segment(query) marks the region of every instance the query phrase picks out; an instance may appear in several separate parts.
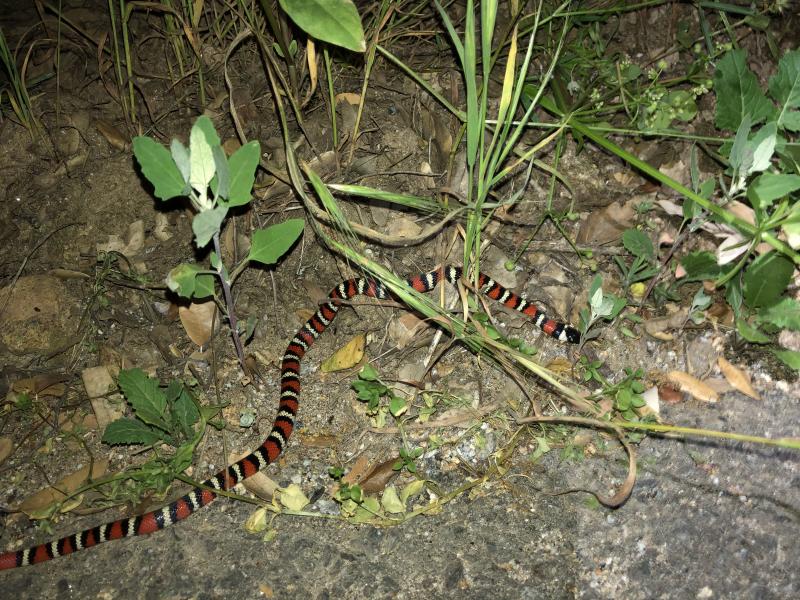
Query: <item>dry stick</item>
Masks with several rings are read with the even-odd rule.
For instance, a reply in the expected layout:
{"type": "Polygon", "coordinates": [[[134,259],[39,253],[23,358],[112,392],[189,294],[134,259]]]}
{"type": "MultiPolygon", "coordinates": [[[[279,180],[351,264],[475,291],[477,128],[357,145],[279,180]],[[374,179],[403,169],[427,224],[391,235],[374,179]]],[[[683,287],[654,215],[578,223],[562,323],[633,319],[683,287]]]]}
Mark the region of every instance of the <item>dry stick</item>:
{"type": "Polygon", "coordinates": [[[550,423],[567,423],[609,430],[613,432],[625,449],[628,456],[628,475],[616,494],[609,498],[591,490],[580,488],[575,488],[554,493],[548,495],[560,495],[580,491],[592,494],[600,503],[608,507],[616,508],[622,505],[629,497],[636,479],[637,468],[634,450],[624,438],[624,433],[617,423],[581,417],[559,416],[536,416],[517,419],[517,424],[550,423]]]}

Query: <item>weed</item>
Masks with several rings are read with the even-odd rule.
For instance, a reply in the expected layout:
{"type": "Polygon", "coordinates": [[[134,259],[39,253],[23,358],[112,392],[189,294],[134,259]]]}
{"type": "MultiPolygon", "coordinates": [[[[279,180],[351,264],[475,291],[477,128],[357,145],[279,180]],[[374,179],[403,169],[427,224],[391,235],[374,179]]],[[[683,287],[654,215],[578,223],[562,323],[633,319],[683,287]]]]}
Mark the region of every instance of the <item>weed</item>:
{"type": "Polygon", "coordinates": [[[249,332],[239,330],[231,289],[237,277],[251,261],[267,265],[275,264],[301,234],[304,224],[303,219],[293,219],[253,232],[249,254],[231,270],[223,263],[220,236],[225,221],[230,210],[249,203],[260,154],[260,145],[256,140],[242,146],[228,158],[222,149],[220,140],[210,120],[204,116],[197,119],[191,131],[189,149],[176,139],[171,142],[171,153],[151,138],[140,136],[133,139],[133,150],[145,176],[153,185],[155,196],[165,201],[175,197],[188,197],[196,213],[191,223],[196,246],[201,250],[213,241],[213,247],[209,259],[211,270],[194,264],[184,263],[171,270],[166,281],[170,289],[182,297],[195,299],[216,296],[214,277],[219,281],[237,356],[243,369],[247,371],[244,360],[243,343],[249,336],[249,332]]]}

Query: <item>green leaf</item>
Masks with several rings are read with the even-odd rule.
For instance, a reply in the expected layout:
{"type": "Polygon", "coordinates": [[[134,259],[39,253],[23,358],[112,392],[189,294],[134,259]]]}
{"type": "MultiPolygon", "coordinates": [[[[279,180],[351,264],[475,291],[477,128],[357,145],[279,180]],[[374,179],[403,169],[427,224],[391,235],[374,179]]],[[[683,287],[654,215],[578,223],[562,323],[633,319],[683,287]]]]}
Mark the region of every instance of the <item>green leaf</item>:
{"type": "Polygon", "coordinates": [[[800,108],[800,50],[794,50],[787,53],[780,59],[777,72],[769,79],[769,90],[771,94],[778,102],[781,107],[777,116],[777,122],[780,127],[796,131],[793,127],[796,114],[792,115],[791,109],[800,108]]]}
{"type": "Polygon", "coordinates": [[[362,368],[359,373],[359,378],[366,381],[378,381],[378,372],[371,364],[367,363],[362,368]]]}
{"type": "Polygon", "coordinates": [[[166,396],[160,389],[157,381],[149,377],[139,368],[119,371],[118,383],[126,398],[133,408],[137,418],[147,424],[156,426],[165,431],[170,431],[164,419],[166,408],[166,396]]]}
{"type": "Polygon", "coordinates": [[[200,418],[200,414],[195,403],[185,388],[181,387],[180,393],[172,407],[172,414],[174,419],[185,436],[190,437],[193,431],[193,427],[200,418]]]}
{"type": "Polygon", "coordinates": [[[757,308],[773,304],[785,290],[789,283],[794,269],[793,262],[774,250],[758,257],[750,266],[745,273],[743,280],[744,285],[743,290],[745,304],[751,308],[757,308]]]}
{"type": "Polygon", "coordinates": [[[398,417],[407,411],[408,405],[405,400],[401,397],[393,395],[390,400],[389,404],[389,408],[390,412],[393,416],[398,417]]]}
{"type": "Polygon", "coordinates": [[[256,169],[259,163],[260,155],[260,145],[258,141],[251,141],[238,149],[228,160],[230,172],[230,186],[229,193],[226,199],[226,206],[237,206],[247,204],[251,199],[251,192],[254,182],[256,169]]]}
{"type": "Polygon", "coordinates": [[[192,228],[195,235],[195,241],[198,248],[203,248],[210,242],[214,235],[219,232],[228,210],[226,206],[216,206],[218,207],[202,211],[195,215],[192,221],[192,228]]]}
{"type": "Polygon", "coordinates": [[[756,178],[751,184],[748,189],[747,195],[751,202],[755,202],[754,207],[762,208],[767,208],[773,201],[799,189],[800,189],[800,176],[788,174],[777,174],[769,172],[765,172],[756,178]]]}
{"type": "Polygon", "coordinates": [[[215,164],[212,149],[216,138],[216,145],[219,145],[219,140],[209,118],[201,115],[195,123],[190,134],[190,161],[191,169],[189,183],[201,197],[205,198],[207,188],[215,173],[215,164]]]}
{"type": "Polygon", "coordinates": [[[362,25],[357,9],[351,0],[279,0],[280,6],[302,30],[316,39],[357,52],[365,52],[366,46],[362,25]]]}
{"type": "Polygon", "coordinates": [[[765,344],[771,342],[771,338],[757,328],[753,326],[743,319],[736,319],[735,323],[737,331],[747,342],[758,344],[765,344]]]}
{"type": "Polygon", "coordinates": [[[792,298],[783,298],[778,303],[774,304],[763,310],[758,314],[758,320],[762,323],[768,323],[777,327],[796,331],[800,331],[800,302],[792,298]]]}
{"type": "Polygon", "coordinates": [[[636,257],[651,259],[655,256],[653,245],[649,237],[641,231],[636,229],[628,229],[623,232],[622,239],[623,245],[630,253],[636,257]]]}
{"type": "Polygon", "coordinates": [[[206,270],[194,264],[183,263],[172,269],[168,274],[166,278],[166,283],[170,290],[185,298],[204,298],[213,295],[214,291],[214,276],[204,272],[206,270]]]}
{"type": "Polygon", "coordinates": [[[228,161],[221,146],[217,145],[211,147],[215,168],[215,175],[211,183],[211,189],[215,195],[224,198],[228,198],[230,191],[230,171],[228,161]]]}
{"type": "Polygon", "coordinates": [[[102,442],[108,444],[136,444],[151,445],[162,441],[163,437],[158,431],[153,429],[146,425],[141,421],[134,419],[122,418],[109,423],[105,430],[102,438],[102,442]]]}
{"type": "Polygon", "coordinates": [[[681,283],[715,279],[724,271],[717,263],[716,257],[711,252],[705,251],[697,251],[689,254],[683,258],[680,262],[686,272],[685,276],[678,281],[681,283]]]}
{"type": "Polygon", "coordinates": [[[185,188],[188,183],[190,175],[190,159],[188,149],[177,139],[173,139],[170,148],[171,155],[183,178],[185,188]]]}
{"type": "Polygon", "coordinates": [[[747,153],[748,145],[748,140],[752,124],[752,120],[749,114],[745,114],[742,119],[737,128],[735,138],[729,154],[729,160],[731,167],[735,170],[747,173],[752,165],[752,152],[747,153]]]}
{"type": "Polygon", "coordinates": [[[773,350],[773,352],[778,359],[791,368],[796,370],[800,370],[800,352],[791,350],[773,350]]]}
{"type": "Polygon", "coordinates": [[[714,77],[714,86],[717,102],[715,122],[718,128],[731,131],[736,131],[746,114],[750,114],[753,123],[757,123],[769,117],[774,111],[774,107],[760,88],[756,77],[748,68],[746,58],[746,50],[738,49],[728,53],[718,62],[714,77]]]}
{"type": "Polygon", "coordinates": [[[743,174],[748,175],[755,172],[760,172],[766,170],[771,164],[771,159],[774,153],[777,137],[777,126],[774,122],[770,122],[761,128],[748,143],[748,147],[752,147],[753,162],[749,169],[743,174]]]}
{"type": "Polygon", "coordinates": [[[250,252],[247,259],[267,265],[275,264],[278,260],[294,243],[303,231],[304,225],[303,219],[291,219],[269,227],[265,229],[257,230],[253,233],[250,252]]]}
{"type": "Polygon", "coordinates": [[[171,465],[175,472],[180,473],[190,466],[192,462],[195,444],[190,442],[188,442],[178,447],[171,461],[171,465]]]}
{"type": "Polygon", "coordinates": [[[154,187],[154,195],[163,201],[174,197],[186,195],[188,191],[186,183],[183,178],[169,151],[151,138],[144,136],[138,136],[133,139],[133,152],[145,176],[154,187]]]}

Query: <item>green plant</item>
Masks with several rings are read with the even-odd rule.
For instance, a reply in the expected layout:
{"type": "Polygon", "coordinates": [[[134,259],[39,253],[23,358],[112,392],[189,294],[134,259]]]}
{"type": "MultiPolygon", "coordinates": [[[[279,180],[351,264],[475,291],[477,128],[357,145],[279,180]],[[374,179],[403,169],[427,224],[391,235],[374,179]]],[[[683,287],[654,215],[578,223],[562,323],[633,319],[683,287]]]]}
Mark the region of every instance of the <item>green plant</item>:
{"type": "Polygon", "coordinates": [[[188,197],[195,211],[192,223],[196,247],[201,250],[213,242],[209,258],[211,269],[186,262],[171,270],[167,277],[167,284],[171,290],[186,298],[204,298],[215,294],[214,277],[218,280],[222,291],[223,301],[240,365],[245,369],[242,335],[248,333],[239,331],[231,289],[237,277],[252,261],[267,265],[275,264],[301,234],[304,224],[303,219],[293,219],[253,232],[249,253],[231,271],[223,262],[219,235],[230,210],[249,204],[261,147],[256,140],[242,146],[227,158],[209,117],[199,117],[191,130],[189,148],[174,138],[169,151],[149,137],[139,136],[133,139],[133,150],[144,175],[153,184],[155,196],[164,201],[177,197],[188,197]]]}
{"type": "Polygon", "coordinates": [[[4,94],[6,96],[13,112],[20,124],[28,130],[32,136],[37,136],[40,131],[40,125],[32,110],[32,106],[26,83],[16,64],[16,56],[11,52],[1,27],[0,29],[0,59],[7,75],[9,89],[4,86],[0,86],[0,106],[2,106],[4,94]]]}
{"type": "Polygon", "coordinates": [[[119,502],[123,500],[137,502],[145,495],[153,493],[163,496],[171,483],[191,465],[194,451],[202,438],[208,423],[220,428],[222,424],[210,420],[219,412],[219,407],[204,407],[199,404],[182,382],[173,379],[164,389],[157,380],[151,378],[139,369],[121,370],[118,379],[119,386],[133,411],[133,418],[120,418],[108,424],[103,434],[102,442],[113,445],[142,445],[151,447],[153,455],[144,463],[112,477],[103,492],[109,501],[119,502]]]}
{"type": "MultiPolygon", "coordinates": [[[[708,252],[695,252],[684,258],[682,264],[687,274],[686,280],[714,279],[718,286],[725,288],[726,296],[736,315],[738,332],[748,341],[762,343],[769,340],[760,330],[770,333],[780,328],[800,330],[800,302],[785,294],[800,258],[794,250],[800,246],[800,153],[790,140],[800,129],[800,51],[787,52],[780,60],[766,92],[761,90],[755,75],[748,69],[745,50],[732,50],[719,61],[714,78],[717,103],[715,122],[720,129],[736,132],[733,142],[720,149],[729,163],[727,187],[724,179],[719,179],[723,193],[722,204],[738,201],[749,204],[753,222],[752,230],[730,229],[716,256],[708,252]],[[756,252],[760,242],[780,237],[786,238],[787,246],[772,245],[776,249],[766,253],[756,252]],[[753,127],[763,122],[762,126],[752,134],[753,127]]],[[[779,357],[795,369],[800,364],[800,352],[777,351],[779,357]]]]}
{"type": "Polygon", "coordinates": [[[596,275],[589,289],[589,306],[580,311],[580,320],[581,340],[582,344],[598,337],[599,333],[596,329],[596,325],[602,320],[609,322],[613,321],[627,305],[625,298],[609,293],[605,293],[602,288],[602,276],[596,275]]]}
{"type": "Polygon", "coordinates": [[[405,399],[393,392],[389,386],[382,382],[376,369],[367,363],[358,373],[358,379],[352,382],[351,386],[356,392],[359,400],[367,403],[367,414],[373,417],[376,427],[383,427],[386,422],[387,413],[398,418],[408,410],[408,405],[405,399]],[[380,402],[382,398],[388,399],[388,404],[382,407],[380,402]]]}
{"type": "Polygon", "coordinates": [[[657,274],[659,270],[657,265],[654,247],[649,237],[641,231],[636,229],[627,229],[622,236],[623,246],[633,256],[633,260],[629,265],[624,262],[621,257],[615,255],[613,258],[623,277],[623,286],[626,290],[634,283],[647,280],[657,274]]]}

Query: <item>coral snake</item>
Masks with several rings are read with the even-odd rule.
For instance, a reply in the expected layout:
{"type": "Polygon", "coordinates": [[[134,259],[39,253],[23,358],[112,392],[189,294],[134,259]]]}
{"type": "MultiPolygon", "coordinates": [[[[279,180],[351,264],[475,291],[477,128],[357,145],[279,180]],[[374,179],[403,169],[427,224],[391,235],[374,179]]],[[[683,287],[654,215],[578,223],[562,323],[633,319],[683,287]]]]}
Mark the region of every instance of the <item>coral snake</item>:
{"type": "MultiPolygon", "coordinates": [[[[382,299],[389,297],[388,289],[379,281],[368,277],[343,281],[330,292],[328,299],[300,329],[290,342],[282,358],[279,402],[278,409],[271,431],[262,444],[250,454],[203,482],[203,488],[198,487],[164,507],[144,514],[103,524],[66,537],[30,548],[0,554],[0,570],[38,563],[69,554],[107,541],[153,533],[188,517],[197,510],[211,503],[218,496],[213,490],[226,490],[275,461],[287,443],[292,433],[299,405],[300,385],[300,362],[312,344],[332,322],[341,306],[341,301],[360,295],[382,299]]],[[[546,334],[563,342],[579,343],[580,333],[574,328],[549,318],[534,305],[481,273],[478,280],[479,289],[490,298],[526,315],[546,334]]],[[[408,278],[406,283],[418,292],[430,292],[443,279],[454,285],[461,278],[462,268],[447,266],[430,272],[408,278]]]]}

